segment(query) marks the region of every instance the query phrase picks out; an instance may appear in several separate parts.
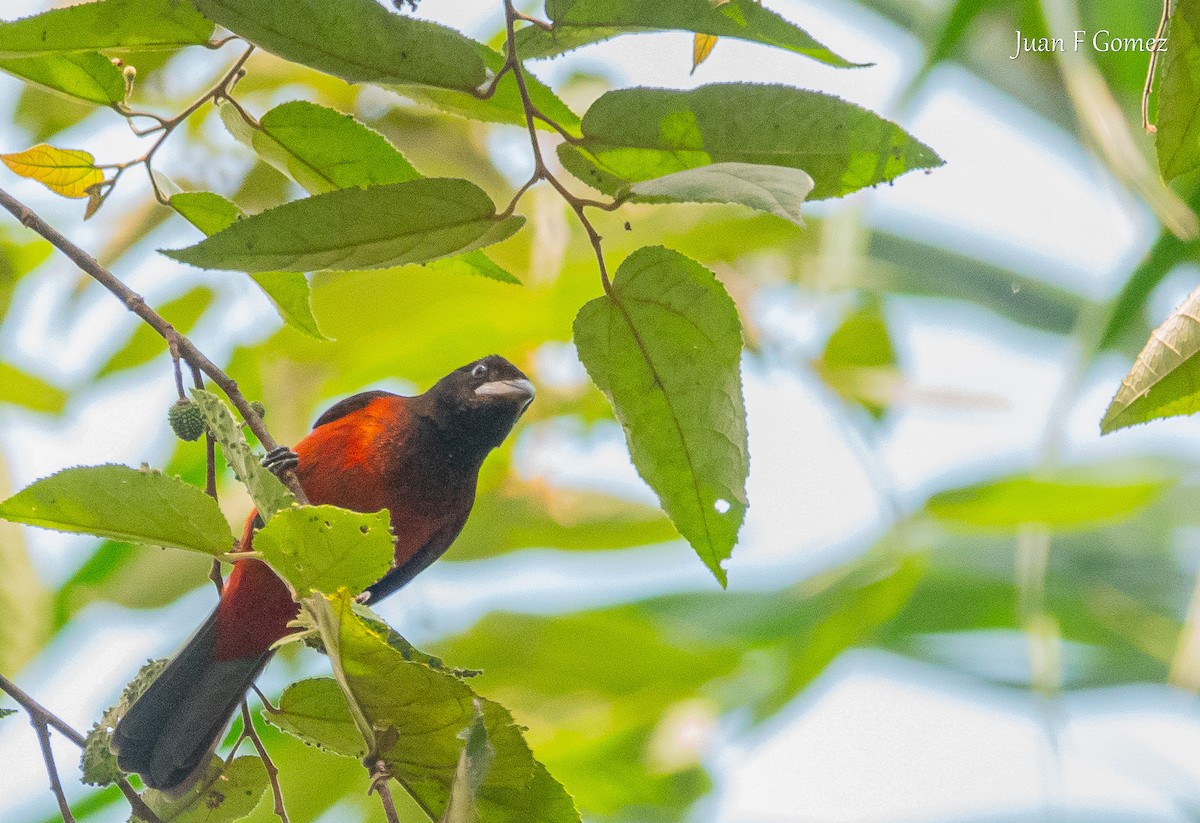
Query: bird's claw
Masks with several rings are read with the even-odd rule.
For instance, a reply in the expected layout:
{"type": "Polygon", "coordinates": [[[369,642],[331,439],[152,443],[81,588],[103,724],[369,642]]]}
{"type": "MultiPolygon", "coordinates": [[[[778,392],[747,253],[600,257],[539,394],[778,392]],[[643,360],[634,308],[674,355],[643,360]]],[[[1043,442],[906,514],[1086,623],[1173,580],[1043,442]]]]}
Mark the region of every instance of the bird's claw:
{"type": "Polygon", "coordinates": [[[355,598],[355,602],[361,605],[368,603],[371,598],[371,594],[370,590],[364,590],[358,594],[355,598]]]}
{"type": "Polygon", "coordinates": [[[262,466],[278,477],[285,473],[296,469],[299,464],[299,456],[287,446],[279,446],[269,451],[262,461],[262,466]]]}

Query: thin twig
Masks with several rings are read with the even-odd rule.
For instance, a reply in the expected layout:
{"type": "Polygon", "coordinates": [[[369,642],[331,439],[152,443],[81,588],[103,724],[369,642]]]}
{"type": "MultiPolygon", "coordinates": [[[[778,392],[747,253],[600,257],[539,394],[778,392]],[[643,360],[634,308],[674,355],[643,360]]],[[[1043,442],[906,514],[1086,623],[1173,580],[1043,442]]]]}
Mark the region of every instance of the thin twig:
{"type": "Polygon", "coordinates": [[[367,794],[377,793],[380,798],[388,823],[399,823],[399,819],[390,790],[388,782],[391,778],[391,774],[383,760],[377,760],[371,772],[371,781],[367,794]]]}
{"type": "Polygon", "coordinates": [[[251,740],[267,773],[274,799],[274,812],[280,819],[282,823],[289,823],[285,807],[281,788],[278,779],[278,769],[271,759],[254,726],[252,716],[247,702],[244,698],[241,703],[241,709],[243,720],[243,736],[251,740]]]}
{"type": "MultiPolygon", "coordinates": [[[[53,728],[81,749],[86,743],[85,737],[52,712],[35,700],[5,676],[0,673],[0,690],[7,694],[27,712],[41,739],[44,729],[53,728]]],[[[136,815],[147,823],[163,823],[160,819],[144,802],[123,776],[117,782],[136,815]]],[[[51,777],[52,787],[57,780],[57,774],[51,757],[46,764],[51,777]]],[[[66,811],[63,819],[70,819],[66,811]]]]}
{"type": "Polygon", "coordinates": [[[0,690],[6,693],[26,711],[32,717],[47,724],[81,748],[85,743],[85,737],[35,700],[4,675],[0,674],[0,690]]]}
{"type": "Polygon", "coordinates": [[[52,751],[49,727],[45,721],[31,714],[29,719],[38,737],[41,751],[50,783],[50,787],[57,801],[64,823],[76,823],[74,819],[59,778],[52,751]]]}
{"type": "MultiPolygon", "coordinates": [[[[516,21],[524,18],[514,7],[512,0],[504,0],[506,32],[506,65],[510,65],[522,104],[534,162],[534,171],[530,181],[519,191],[509,207],[508,214],[515,208],[517,200],[536,180],[546,180],[559,193],[572,209],[586,232],[597,260],[602,285],[606,294],[612,295],[612,288],[603,254],[602,239],[585,213],[585,207],[595,205],[600,207],[599,201],[581,199],[569,191],[550,171],[545,162],[538,139],[535,120],[541,120],[552,125],[561,133],[565,131],[562,127],[536,108],[529,93],[523,67],[517,54],[515,25],[516,21]]],[[[620,203],[603,204],[603,208],[615,208],[620,203]]]]}
{"type": "MultiPolygon", "coordinates": [[[[0,205],[16,217],[21,223],[46,239],[80,268],[120,299],[126,308],[138,316],[166,340],[175,333],[180,357],[209,377],[226,395],[265,449],[269,452],[279,446],[266,428],[262,420],[239,390],[237,382],[195,347],[186,336],[178,334],[166,320],[149,306],[141,296],[129,288],[91,256],[47,223],[35,213],[5,191],[0,188],[0,205]]],[[[286,470],[282,478],[299,503],[304,504],[308,501],[293,470],[286,470]]]]}
{"type": "Polygon", "coordinates": [[[1145,131],[1152,134],[1157,131],[1156,126],[1149,122],[1149,101],[1152,91],[1160,51],[1159,46],[1169,22],[1170,14],[1170,0],[1162,0],[1162,12],[1160,20],[1155,36],[1154,43],[1148,65],[1147,74],[1143,90],[1141,105],[1142,126],[1145,131]]]}

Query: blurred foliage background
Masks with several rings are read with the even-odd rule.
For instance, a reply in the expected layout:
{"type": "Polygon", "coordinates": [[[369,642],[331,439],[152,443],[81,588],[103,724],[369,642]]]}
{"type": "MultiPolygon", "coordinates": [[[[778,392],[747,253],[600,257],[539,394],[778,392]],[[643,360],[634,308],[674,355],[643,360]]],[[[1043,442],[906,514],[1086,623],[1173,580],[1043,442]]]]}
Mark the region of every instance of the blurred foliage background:
{"type": "MultiPolygon", "coordinates": [[[[850,58],[878,62],[843,92],[833,69],[788,61],[796,85],[862,96],[946,157],[948,168],[811,209],[804,229],[735,207],[629,206],[597,218],[611,261],[651,242],[675,248],[714,269],[738,303],[747,333],[745,360],[752,452],[750,517],[720,593],[629,467],[611,409],[582,373],[569,342],[576,309],[599,292],[590,245],[562,202],[542,185],[521,203],[531,227],[488,252],[524,286],[418,267],[312,277],[315,314],[329,343],[284,328],[245,276],[181,268],[153,253],[199,237],[131,174],[93,220],[24,181],[4,183],[133,285],[267,407],[267,423],[280,442],[295,442],[334,399],[366,388],[423,389],[443,373],[488,352],[502,353],[532,374],[540,392],[517,437],[487,461],[473,518],[440,566],[382,610],[409,638],[455,665],[485,670],[473,687],[512,709],[538,755],[594,821],[1194,819],[1200,713],[1173,690],[1200,687],[1200,641],[1192,599],[1199,554],[1194,422],[1178,419],[1099,441],[1097,420],[1148,332],[1194,284],[1200,240],[1184,240],[1200,188],[1184,177],[1174,195],[1155,182],[1151,140],[1138,129],[1144,53],[1012,54],[1015,30],[1035,38],[1068,27],[1150,38],[1161,9],[1147,0],[865,0],[858,2],[768,4],[850,58]],[[853,693],[871,702],[827,734],[797,732],[847,681],[847,671],[916,684],[929,695],[1033,724],[1034,749],[975,738],[992,759],[954,759],[920,724],[871,729],[872,718],[911,716],[887,687],[853,693]],[[1085,755],[1068,740],[1079,697],[1103,716],[1163,712],[1189,734],[1130,745],[1120,728],[1085,755]],[[936,186],[958,163],[1009,177],[1026,199],[995,199],[987,181],[936,186]],[[1065,208],[1044,168],[1070,168],[1077,223],[1065,208]],[[1055,232],[1054,243],[1030,250],[1011,226],[1055,232]],[[1118,250],[1097,266],[1088,252],[1106,234],[1118,250]],[[863,783],[802,768],[817,762],[863,783]],[[898,761],[910,769],[881,783],[877,777],[898,761]],[[1109,203],[1097,222],[1090,191],[1109,203]]],[[[165,346],[51,249],[10,220],[0,225],[0,454],[14,488],[71,463],[148,461],[203,485],[203,446],[173,441],[164,422],[173,395],[165,346]]],[[[37,533],[0,523],[0,668],[78,727],[87,728],[147,654],[160,654],[212,604],[206,561],[195,556],[37,533]]],[[[388,137],[424,174],[468,177],[503,204],[529,168],[520,130],[462,120],[258,54],[237,95],[255,113],[298,97],[350,112],[388,137]]],[[[538,65],[578,112],[614,82],[683,85],[734,75],[757,78],[765,48],[723,42],[690,80],[691,38],[656,34],[538,65]]],[[[295,197],[296,187],[228,137],[208,106],[163,151],[157,167],[183,187],[221,191],[251,212],[295,197]]],[[[3,77],[4,152],[41,142],[93,151],[101,162],[134,157],[136,144],[114,113],[55,97],[3,77]]],[[[362,767],[265,728],[294,821],[381,820],[362,767]]],[[[55,820],[32,734],[12,717],[0,726],[2,819],[55,820]]],[[[138,105],[176,112],[228,65],[225,53],[138,56],[138,105]]],[[[499,4],[423,1],[420,14],[497,35],[499,4]]],[[[122,820],[122,798],[70,786],[80,820],[122,820]]],[[[272,665],[267,692],[323,664],[293,651],[272,665]]],[[[237,523],[250,505],[225,478],[221,504],[237,523]]],[[[273,820],[268,801],[250,819],[273,820]]],[[[73,751],[59,752],[69,781],[73,751]]]]}

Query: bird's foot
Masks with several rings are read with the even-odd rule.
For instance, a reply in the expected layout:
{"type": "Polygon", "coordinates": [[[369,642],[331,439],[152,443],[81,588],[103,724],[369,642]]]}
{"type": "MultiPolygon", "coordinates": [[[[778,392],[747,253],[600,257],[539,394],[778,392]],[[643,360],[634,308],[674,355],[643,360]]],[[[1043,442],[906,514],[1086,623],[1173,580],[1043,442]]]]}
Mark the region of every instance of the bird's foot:
{"type": "Polygon", "coordinates": [[[263,466],[278,477],[289,471],[295,470],[299,464],[299,456],[287,446],[279,446],[267,453],[262,462],[263,466]]]}

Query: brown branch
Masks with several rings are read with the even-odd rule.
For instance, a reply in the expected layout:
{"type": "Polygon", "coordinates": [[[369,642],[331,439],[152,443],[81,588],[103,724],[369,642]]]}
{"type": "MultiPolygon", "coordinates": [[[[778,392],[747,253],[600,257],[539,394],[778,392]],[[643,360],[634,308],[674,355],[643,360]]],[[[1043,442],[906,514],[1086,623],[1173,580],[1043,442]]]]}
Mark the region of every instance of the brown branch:
{"type": "MultiPolygon", "coordinates": [[[[7,694],[26,711],[38,735],[52,790],[56,795],[64,821],[72,821],[71,813],[67,807],[49,744],[49,729],[53,728],[81,749],[86,743],[85,737],[48,709],[40,704],[8,678],[0,673],[0,690],[7,694]]],[[[117,782],[135,814],[147,823],[163,823],[160,819],[144,802],[123,776],[117,782]]]]}
{"type": "Polygon", "coordinates": [[[534,162],[534,171],[529,181],[517,192],[505,213],[510,215],[521,196],[538,180],[546,180],[557,191],[573,210],[587,234],[597,261],[602,285],[606,294],[612,295],[612,288],[603,254],[601,237],[585,213],[585,207],[597,206],[610,210],[620,205],[619,200],[609,204],[577,197],[551,172],[545,162],[538,139],[535,120],[540,120],[552,126],[561,134],[567,136],[565,129],[538,109],[533,103],[528,89],[523,67],[517,54],[515,22],[526,18],[513,6],[513,0],[504,0],[506,33],[506,66],[511,67],[522,104],[534,162]]]}
{"type": "Polygon", "coordinates": [[[45,721],[30,713],[30,722],[36,732],[38,737],[42,755],[49,778],[51,791],[55,796],[64,823],[75,823],[75,822],[58,775],[52,750],[49,727],[45,721]]]}
{"type": "MultiPolygon", "coordinates": [[[[5,191],[0,188],[0,205],[16,217],[23,225],[41,235],[79,267],[115,295],[129,309],[166,340],[175,337],[180,357],[191,366],[206,375],[223,391],[267,452],[277,448],[278,444],[266,428],[262,420],[239,390],[236,381],[198,350],[186,336],[181,335],[138,294],[129,288],[91,256],[47,223],[35,213],[5,191]]],[[[293,470],[282,472],[282,478],[299,503],[304,504],[308,502],[293,470]]]]}
{"type": "Polygon", "coordinates": [[[380,798],[388,823],[400,823],[388,783],[391,778],[391,774],[384,760],[377,760],[371,772],[371,781],[367,794],[377,793],[380,798]]]}
{"type": "Polygon", "coordinates": [[[274,812],[280,819],[281,823],[290,823],[286,812],[281,787],[278,780],[278,769],[270,757],[253,724],[253,719],[247,701],[243,699],[241,705],[241,709],[243,720],[243,736],[251,740],[267,773],[272,790],[274,801],[274,812]]]}

